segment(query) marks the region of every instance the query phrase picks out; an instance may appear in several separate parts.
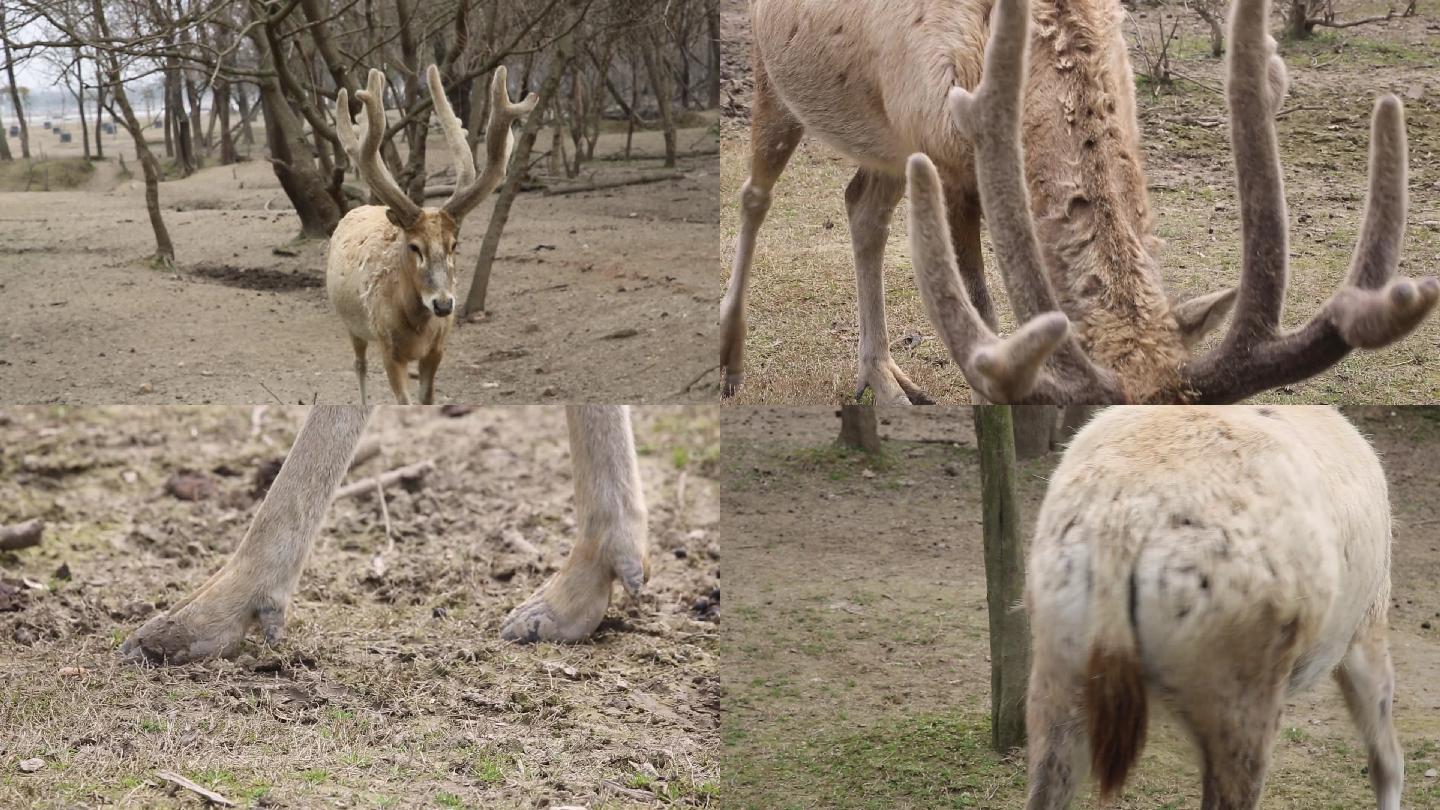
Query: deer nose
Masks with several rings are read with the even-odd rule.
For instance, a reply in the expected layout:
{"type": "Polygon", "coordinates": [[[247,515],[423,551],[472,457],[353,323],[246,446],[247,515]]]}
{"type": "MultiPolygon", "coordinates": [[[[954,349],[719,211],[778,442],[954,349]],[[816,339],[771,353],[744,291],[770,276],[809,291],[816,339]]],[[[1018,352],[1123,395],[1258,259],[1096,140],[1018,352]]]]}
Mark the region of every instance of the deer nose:
{"type": "Polygon", "coordinates": [[[448,316],[452,311],[454,307],[454,299],[450,297],[442,299],[436,298],[433,303],[433,309],[436,315],[440,317],[448,316]]]}

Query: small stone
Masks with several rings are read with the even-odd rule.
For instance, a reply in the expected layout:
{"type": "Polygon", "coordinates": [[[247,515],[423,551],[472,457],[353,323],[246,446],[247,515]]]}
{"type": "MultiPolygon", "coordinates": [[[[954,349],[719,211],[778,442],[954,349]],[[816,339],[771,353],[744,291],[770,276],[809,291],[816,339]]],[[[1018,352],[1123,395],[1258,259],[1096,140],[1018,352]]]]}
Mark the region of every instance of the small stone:
{"type": "Polygon", "coordinates": [[[438,619],[445,619],[448,615],[448,611],[443,606],[438,606],[432,609],[432,617],[438,619]]]}
{"type": "Polygon", "coordinates": [[[149,394],[154,392],[154,388],[152,384],[148,383],[142,383],[138,389],[138,393],[143,394],[149,394]]]}
{"type": "Polygon", "coordinates": [[[1425,778],[1433,779],[1440,775],[1440,771],[1434,768],[1430,768],[1432,769],[1427,769],[1424,773],[1425,778]]]}
{"type": "Polygon", "coordinates": [[[14,641],[23,646],[33,646],[36,639],[32,630],[27,626],[22,624],[15,627],[13,634],[14,641]]]}
{"type": "Polygon", "coordinates": [[[1432,623],[1428,621],[1421,622],[1421,628],[1427,630],[1432,629],[1432,623]]]}
{"type": "Polygon", "coordinates": [[[38,771],[45,766],[44,760],[40,758],[33,758],[20,761],[19,768],[22,772],[31,773],[38,771]]]}

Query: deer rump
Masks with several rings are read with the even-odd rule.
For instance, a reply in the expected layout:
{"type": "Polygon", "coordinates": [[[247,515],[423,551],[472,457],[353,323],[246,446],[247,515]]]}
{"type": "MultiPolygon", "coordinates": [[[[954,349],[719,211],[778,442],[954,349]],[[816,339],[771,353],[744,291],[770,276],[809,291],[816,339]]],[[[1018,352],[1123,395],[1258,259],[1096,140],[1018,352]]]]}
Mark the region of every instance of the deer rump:
{"type": "MultiPolygon", "coordinates": [[[[1076,436],[1050,483],[1032,549],[1027,597],[1037,654],[1031,690],[1053,683],[1076,684],[1094,772],[1103,796],[1119,788],[1143,747],[1149,705],[1158,697],[1188,727],[1208,761],[1226,740],[1205,739],[1206,716],[1246,717],[1258,734],[1274,737],[1284,696],[1303,690],[1337,667],[1356,637],[1383,623],[1389,596],[1390,515],[1383,472],[1372,448],[1348,422],[1329,408],[1127,407],[1106,410],[1076,436]]],[[[1264,761],[1255,765],[1263,781],[1264,761]]]]}

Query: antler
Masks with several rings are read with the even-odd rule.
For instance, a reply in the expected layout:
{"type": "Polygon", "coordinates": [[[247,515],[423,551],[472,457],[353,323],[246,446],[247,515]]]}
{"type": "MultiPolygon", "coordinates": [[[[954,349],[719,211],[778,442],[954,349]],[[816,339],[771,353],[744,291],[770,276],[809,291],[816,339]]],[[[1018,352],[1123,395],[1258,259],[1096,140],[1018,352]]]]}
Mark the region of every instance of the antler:
{"type": "Polygon", "coordinates": [[[1120,402],[1126,397],[1112,374],[1093,365],[1070,333],[1069,320],[1060,310],[1043,265],[1030,214],[1019,129],[1023,87],[1026,75],[1029,17],[1028,0],[998,0],[986,53],[982,81],[974,93],[954,87],[946,100],[960,132],[974,144],[977,181],[994,248],[1019,328],[1011,337],[1001,339],[984,323],[963,289],[947,225],[939,178],[931,161],[922,154],[911,155],[907,170],[910,204],[909,228],[918,286],[931,319],[972,388],[991,402],[1120,402]]]}
{"type": "Polygon", "coordinates": [[[1236,312],[1223,342],[1213,351],[1181,369],[1183,383],[1197,402],[1232,402],[1262,390],[1303,379],[1334,365],[1353,348],[1378,348],[1401,338],[1416,327],[1440,300],[1440,281],[1433,276],[1414,280],[1395,276],[1405,223],[1407,150],[1402,105],[1392,94],[1381,97],[1374,108],[1369,161],[1369,187],[1362,229],[1345,282],[1310,321],[1295,332],[1281,334],[1279,324],[1287,280],[1287,217],[1273,117],[1285,92],[1285,68],[1267,31],[1269,0],[1236,0],[1231,17],[1227,90],[1241,210],[1242,270],[1236,312]]]}
{"type": "Polygon", "coordinates": [[[365,115],[360,121],[360,137],[357,138],[349,111],[347,91],[343,88],[338,91],[336,112],[337,134],[346,153],[357,166],[361,176],[377,200],[393,212],[397,223],[407,228],[420,218],[423,209],[407,196],[379,156],[379,148],[385,129],[385,116],[383,106],[384,74],[376,69],[370,69],[367,88],[356,93],[356,98],[364,104],[365,115]]]}
{"type": "Polygon", "coordinates": [[[444,92],[438,69],[432,65],[427,71],[427,79],[437,116],[456,165],[456,189],[442,207],[458,223],[501,183],[505,175],[513,142],[511,125],[532,111],[538,102],[538,97],[532,93],[519,103],[511,102],[508,95],[507,70],[503,65],[496,68],[491,85],[490,112],[486,130],[487,164],[477,179],[475,159],[468,146],[465,130],[456,116],[444,92]]]}

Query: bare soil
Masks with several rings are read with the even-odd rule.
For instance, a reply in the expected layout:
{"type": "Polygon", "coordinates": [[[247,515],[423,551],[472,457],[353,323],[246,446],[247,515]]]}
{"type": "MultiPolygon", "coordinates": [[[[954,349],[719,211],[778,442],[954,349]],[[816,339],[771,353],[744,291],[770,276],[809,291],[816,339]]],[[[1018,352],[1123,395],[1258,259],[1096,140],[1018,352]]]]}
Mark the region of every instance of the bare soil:
{"type": "MultiPolygon", "coordinates": [[[[1378,95],[1394,92],[1405,103],[1410,152],[1409,213],[1400,273],[1413,276],[1435,274],[1440,266],[1440,170],[1428,156],[1440,149],[1440,2],[1421,0],[1415,16],[1341,30],[1319,29],[1311,41],[1279,43],[1291,79],[1285,114],[1277,123],[1289,212],[1291,268],[1284,325],[1296,328],[1316,313],[1347,273],[1364,199],[1370,112],[1378,95]]],[[[771,210],[759,237],[751,286],[746,382],[735,404],[806,404],[843,402],[854,396],[858,332],[854,270],[842,192],[855,166],[814,137],[803,141],[776,187],[771,210]]],[[[1228,139],[1228,116],[1220,91],[1224,63],[1210,56],[1208,28],[1180,4],[1166,3],[1132,12],[1124,25],[1136,71],[1143,69],[1133,50],[1141,29],[1152,39],[1159,19],[1179,20],[1178,39],[1171,45],[1173,85],[1160,88],[1138,77],[1136,93],[1145,167],[1159,236],[1166,241],[1159,260],[1167,292],[1184,299],[1238,282],[1240,255],[1235,181],[1228,139]]],[[[1440,399],[1440,318],[1432,317],[1411,336],[1379,352],[1356,352],[1316,378],[1255,397],[1272,402],[1425,403],[1440,399]]],[[[889,335],[897,364],[939,402],[968,403],[969,388],[935,335],[918,295],[909,256],[905,203],[896,210],[884,267],[889,335]]],[[[727,278],[738,227],[738,192],[749,165],[750,37],[747,6],[742,0],[723,0],[725,48],[722,135],[722,257],[727,278]]],[[[1365,1],[1337,6],[1342,20],[1386,13],[1385,5],[1365,1]]],[[[991,291],[1004,290],[985,236],[987,279],[991,291]]],[[[1014,328],[1008,311],[1001,312],[1002,329],[1014,328]]],[[[1278,37],[1279,17],[1270,26],[1278,37]]]]}
{"type": "MultiPolygon", "coordinates": [[[[838,450],[833,408],[722,408],[725,451],[721,464],[728,616],[722,635],[723,782],[727,805],[738,807],[948,807],[1015,808],[1024,804],[1024,758],[990,751],[989,710],[990,669],[977,463],[970,409],[947,407],[881,412],[884,455],[873,457],[838,450]]],[[[1432,408],[1372,408],[1348,413],[1381,452],[1390,484],[1395,523],[1391,648],[1397,674],[1396,718],[1407,761],[1405,807],[1440,808],[1440,780],[1425,773],[1440,766],[1440,524],[1435,519],[1440,501],[1440,414],[1432,408]]],[[[1364,772],[1366,763],[1338,690],[1329,681],[1287,704],[1263,803],[1266,808],[1357,808],[1374,804],[1364,772]]],[[[1199,764],[1177,728],[1163,716],[1152,718],[1149,743],[1117,807],[1150,810],[1199,806],[1199,764]]],[[[1058,452],[1021,465],[1021,520],[1029,532],[1058,452]]]]}
{"type": "Polygon", "coordinates": [[[372,560],[387,547],[384,523],[373,496],[334,503],[292,607],[285,641],[276,650],[250,645],[237,660],[158,668],[123,662],[114,648],[150,615],[175,603],[224,561],[255,514],[257,472],[285,454],[304,409],[269,407],[254,429],[251,408],[174,407],[18,408],[0,411],[0,525],[38,516],[48,523],[42,545],[0,556],[0,807],[197,806],[196,795],[168,792],[157,771],[173,771],[244,806],[483,807],[714,805],[718,799],[718,417],[713,407],[673,406],[636,409],[636,434],[651,521],[652,575],[646,596],[617,599],[591,643],[516,645],[498,640],[500,620],[556,569],[570,549],[576,521],[563,413],[558,407],[480,409],[454,419],[432,408],[382,408],[369,427],[382,452],[350,473],[352,480],[428,458],[436,468],[419,486],[387,489],[395,543],[379,573],[372,560]],[[199,500],[179,500],[166,484],[184,469],[199,500]],[[502,538],[516,532],[539,549],[538,557],[516,552],[502,538]],[[28,773],[18,763],[34,759],[43,766],[28,773]]]}
{"type": "MultiPolygon", "coordinates": [[[[131,147],[110,139],[110,157],[79,190],[0,192],[0,401],[14,403],[308,403],[358,400],[350,342],[323,291],[326,241],[294,239],[299,224],[264,157],[161,183],[160,198],[177,253],[178,273],[162,272],[145,265],[155,246],[143,203],[143,183],[131,147]],[[122,175],[113,156],[119,150],[133,176],[122,175]]],[[[714,397],[714,326],[718,157],[712,154],[681,159],[681,179],[556,196],[525,192],[516,202],[492,274],[487,314],[453,332],[437,380],[437,401],[526,403],[580,399],[623,402],[704,401],[714,397]]],[[[639,132],[633,161],[599,160],[585,165],[580,180],[609,180],[660,169],[664,143],[659,132],[639,132]]],[[[461,235],[459,296],[465,296],[494,199],[470,214],[461,235]]],[[[715,150],[714,113],[678,137],[682,151],[715,150]]],[[[597,159],[624,153],[624,132],[602,134],[597,159]]],[[[438,135],[428,150],[431,174],[451,168],[438,135]]],[[[77,143],[44,145],[49,158],[79,155],[77,143]]],[[[390,396],[372,347],[372,390],[390,396]]],[[[536,154],[550,142],[543,132],[536,154]]]]}

